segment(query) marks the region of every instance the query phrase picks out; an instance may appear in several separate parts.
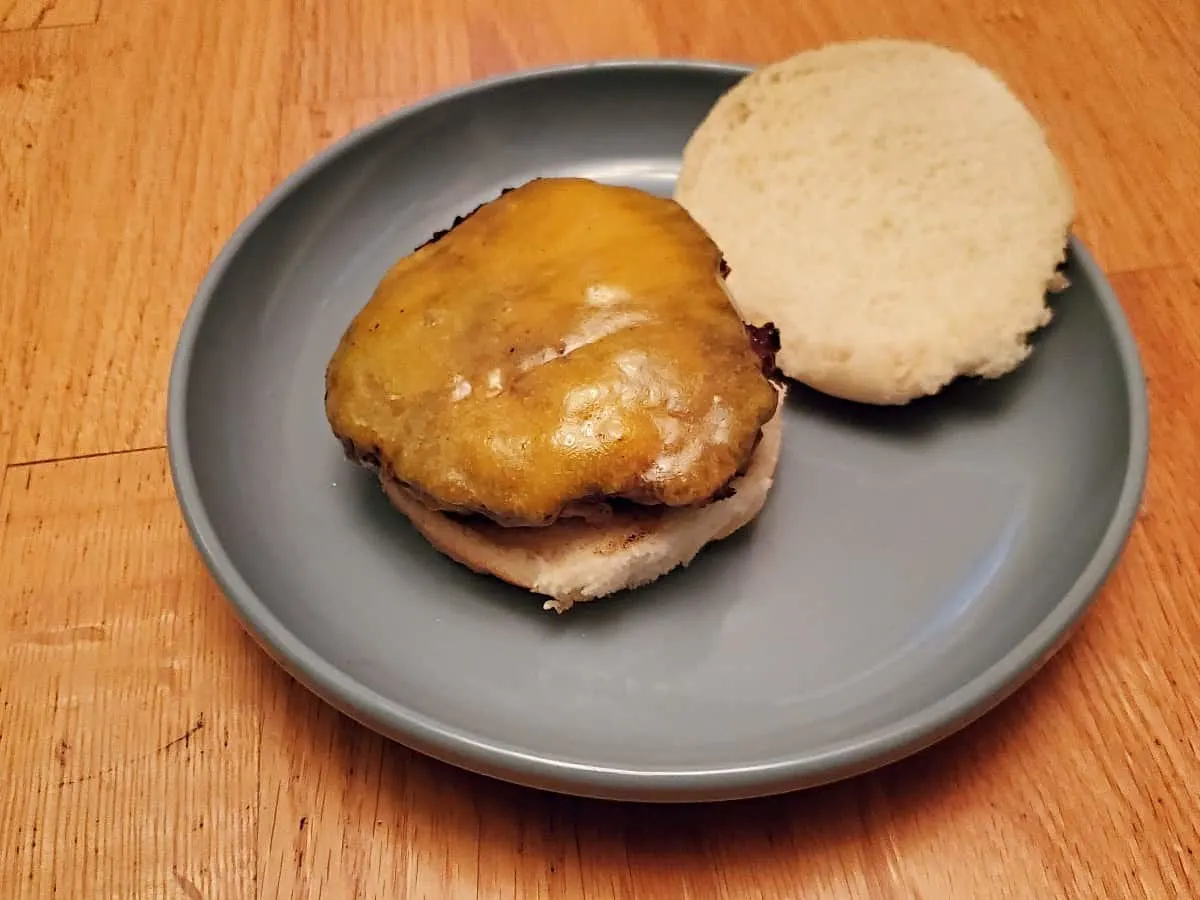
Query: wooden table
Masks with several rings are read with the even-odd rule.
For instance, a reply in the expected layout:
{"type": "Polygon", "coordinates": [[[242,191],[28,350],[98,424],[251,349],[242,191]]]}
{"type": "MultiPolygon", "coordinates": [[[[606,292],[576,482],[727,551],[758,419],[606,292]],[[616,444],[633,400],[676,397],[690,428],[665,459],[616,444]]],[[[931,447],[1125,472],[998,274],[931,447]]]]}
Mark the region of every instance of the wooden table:
{"type": "Polygon", "coordinates": [[[667,0],[524,2],[512,0],[0,0],[0,681],[0,896],[85,898],[400,897],[427,898],[628,897],[1099,898],[1200,896],[1200,429],[1183,393],[1200,379],[1200,12],[1196,0],[1042,0],[697,0],[690,9],[667,0]],[[1026,689],[976,725],[926,753],[873,775],[787,798],[697,808],[620,806],[541,795],[463,773],[387,743],[325,707],[276,668],[242,632],[189,543],[169,482],[164,444],[165,383],[177,330],[205,266],[242,217],[295,165],[352,127],[437,89],[516,67],[587,58],[663,55],[765,61],[826,40],[877,34],[914,36],[951,43],[1000,71],[1045,123],[1078,182],[1081,233],[1109,272],[1140,341],[1151,386],[1153,455],[1144,510],[1121,563],[1076,638],[1026,689]]]}

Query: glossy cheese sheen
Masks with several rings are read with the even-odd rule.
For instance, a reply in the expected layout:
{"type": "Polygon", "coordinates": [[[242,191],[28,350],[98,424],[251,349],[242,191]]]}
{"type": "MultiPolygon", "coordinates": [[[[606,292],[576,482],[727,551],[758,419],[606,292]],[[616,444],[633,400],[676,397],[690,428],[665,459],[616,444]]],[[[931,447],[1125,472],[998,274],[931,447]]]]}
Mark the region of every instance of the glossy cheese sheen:
{"type": "Polygon", "coordinates": [[[538,179],[485,204],[449,232],[396,263],[344,334],[327,370],[326,410],[334,432],[439,508],[483,513],[505,524],[545,524],[576,502],[617,496],[648,504],[689,505],[707,501],[743,467],[778,400],[721,281],[719,249],[679,205],[644,192],[580,179],[538,179]]]}

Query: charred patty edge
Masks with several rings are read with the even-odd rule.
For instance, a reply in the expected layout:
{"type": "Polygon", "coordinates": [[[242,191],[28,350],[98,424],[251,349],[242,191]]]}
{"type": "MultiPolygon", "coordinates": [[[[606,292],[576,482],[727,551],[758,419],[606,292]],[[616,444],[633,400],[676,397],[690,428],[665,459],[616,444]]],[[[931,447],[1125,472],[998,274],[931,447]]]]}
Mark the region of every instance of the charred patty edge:
{"type": "Polygon", "coordinates": [[[430,237],[414,248],[414,252],[437,243],[482,209],[515,189],[511,186],[503,188],[497,196],[483,202],[467,212],[454,217],[450,226],[443,229],[435,230],[430,237]]]}

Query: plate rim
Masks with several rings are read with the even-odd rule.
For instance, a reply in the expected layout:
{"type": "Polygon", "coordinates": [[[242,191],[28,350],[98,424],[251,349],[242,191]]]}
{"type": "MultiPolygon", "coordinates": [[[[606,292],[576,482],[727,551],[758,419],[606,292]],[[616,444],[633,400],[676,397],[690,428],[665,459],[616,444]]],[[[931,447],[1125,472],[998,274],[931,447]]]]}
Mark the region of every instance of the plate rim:
{"type": "Polygon", "coordinates": [[[771,761],[711,768],[649,769],[601,766],[561,759],[491,741],[423,715],[367,687],[307,646],[276,617],[236,568],[210,518],[192,466],[187,423],[187,395],[198,336],[212,300],[230,266],[249,238],[283,201],[317,173],[373,136],[425,111],[455,99],[529,81],[552,80],[597,71],[659,75],[666,73],[744,76],[754,68],[740,63],[676,58],[621,58],[557,64],[516,70],[456,85],[395,109],[354,130],[316,153],[275,185],[232,232],[202,277],[179,331],[167,386],[167,449],[170,474],[179,507],[192,540],[208,570],[245,629],[268,656],[323,701],[375,731],[422,754],[477,773],[524,786],[602,799],[668,802],[748,798],[813,787],[876,769],[925,749],[980,718],[1025,684],[1068,640],[1116,566],[1131,535],[1144,494],[1149,461],[1149,397],[1138,345],[1122,306],[1100,266],[1072,231],[1069,252],[1096,291],[1118,350],[1129,415],[1129,450],[1120,493],[1108,526],[1076,580],[1039,623],[989,667],[941,698],[880,728],[819,750],[771,761]]]}

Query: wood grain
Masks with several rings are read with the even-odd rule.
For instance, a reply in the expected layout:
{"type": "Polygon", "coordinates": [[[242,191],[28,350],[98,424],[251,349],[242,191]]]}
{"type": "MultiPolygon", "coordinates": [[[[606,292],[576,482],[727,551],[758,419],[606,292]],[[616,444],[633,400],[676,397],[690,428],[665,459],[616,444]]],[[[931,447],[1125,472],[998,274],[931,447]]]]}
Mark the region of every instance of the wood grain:
{"type": "Polygon", "coordinates": [[[0,32],[57,28],[95,24],[99,20],[101,0],[0,0],[0,32]]]}
{"type": "Polygon", "coordinates": [[[729,897],[996,898],[1200,896],[1200,603],[1200,431],[1185,393],[1200,377],[1200,4],[1142,0],[1121,4],[980,0],[810,2],[699,0],[688,9],[660,0],[531,4],[524,0],[170,2],[166,0],[0,0],[0,361],[0,732],[0,896],[117,898],[320,897],[504,898],[729,897]],[[316,150],[382,113],[437,90],[514,68],[590,58],[680,56],[759,62],[820,42],[878,33],[950,42],[1000,71],[1044,122],[1077,181],[1081,232],[1111,274],[1140,343],[1152,394],[1152,459],[1143,511],[1122,560],[1077,635],[1030,685],[973,727],[914,758],[863,778],[794,796],[705,807],[614,805],[539,794],[480,778],[415,755],[345,719],[286,677],[244,635],[193,551],[174,501],[162,446],[166,379],[178,325],[214,252],[267,190],[316,150]]]}
{"type": "Polygon", "coordinates": [[[0,892],[5,896],[120,897],[164,896],[185,884],[207,896],[253,896],[256,843],[259,680],[265,664],[203,575],[178,517],[162,450],[8,468],[0,496],[0,559],[5,601],[0,623],[0,684],[4,684],[0,771],[8,772],[0,834],[0,892]]]}
{"type": "MultiPolygon", "coordinates": [[[[5,396],[21,399],[12,413],[10,461],[29,461],[159,445],[163,442],[166,381],[174,337],[191,298],[215,251],[273,181],[287,15],[283,0],[250,3],[123,3],[120,11],[60,47],[57,66],[44,64],[35,115],[32,139],[0,134],[0,156],[21,160],[23,176],[12,180],[37,201],[5,210],[6,233],[17,238],[2,251],[27,269],[22,282],[3,289],[4,329],[5,396]]],[[[0,36],[0,84],[8,92],[29,81],[12,50],[38,56],[44,37],[31,32],[0,36]]]]}

